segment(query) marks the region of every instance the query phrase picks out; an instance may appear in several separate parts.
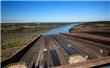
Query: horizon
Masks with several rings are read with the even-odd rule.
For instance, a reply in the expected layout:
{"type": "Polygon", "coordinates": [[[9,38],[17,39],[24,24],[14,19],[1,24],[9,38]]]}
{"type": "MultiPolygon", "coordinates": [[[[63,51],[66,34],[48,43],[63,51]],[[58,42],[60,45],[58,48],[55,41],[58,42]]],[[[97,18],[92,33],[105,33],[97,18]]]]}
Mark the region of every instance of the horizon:
{"type": "Polygon", "coordinates": [[[43,21],[37,22],[38,21],[34,22],[0,22],[3,23],[80,23],[93,22],[110,22],[110,20],[105,20],[107,21],[101,20],[97,21],[78,21],[74,22],[70,21],[62,22],[64,21],[57,22],[59,21],[55,22],[49,21],[44,21],[42,22],[43,21]]]}
{"type": "Polygon", "coordinates": [[[1,13],[2,13],[1,16],[1,23],[17,23],[15,22],[20,23],[41,22],[81,22],[98,21],[110,21],[109,15],[110,17],[109,9],[110,11],[109,6],[110,2],[108,1],[1,1],[1,10],[2,8],[1,13]]]}

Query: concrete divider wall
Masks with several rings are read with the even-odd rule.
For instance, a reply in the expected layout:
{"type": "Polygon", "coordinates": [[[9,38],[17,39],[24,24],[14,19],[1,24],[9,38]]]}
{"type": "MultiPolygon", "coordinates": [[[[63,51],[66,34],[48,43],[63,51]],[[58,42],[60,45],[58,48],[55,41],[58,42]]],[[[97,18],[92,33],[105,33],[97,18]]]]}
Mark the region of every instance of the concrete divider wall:
{"type": "Polygon", "coordinates": [[[92,38],[80,36],[74,35],[69,34],[61,33],[62,35],[73,36],[77,38],[88,40],[101,43],[103,44],[110,45],[110,41],[108,40],[100,39],[96,38],[92,38]]]}
{"type": "Polygon", "coordinates": [[[19,61],[24,55],[33,45],[42,35],[38,36],[37,38],[31,42],[26,46],[19,51],[11,57],[1,62],[1,67],[3,67],[11,63],[14,63],[19,61]]]}

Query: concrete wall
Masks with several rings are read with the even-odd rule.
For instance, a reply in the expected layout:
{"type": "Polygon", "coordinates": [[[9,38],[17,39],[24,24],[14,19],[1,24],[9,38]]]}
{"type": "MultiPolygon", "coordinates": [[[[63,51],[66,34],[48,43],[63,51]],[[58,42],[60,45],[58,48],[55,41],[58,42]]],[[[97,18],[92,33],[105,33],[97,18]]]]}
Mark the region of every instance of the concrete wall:
{"type": "Polygon", "coordinates": [[[26,46],[19,51],[11,57],[1,62],[1,67],[3,67],[11,63],[14,63],[19,61],[24,55],[33,45],[41,36],[40,34],[40,36],[36,38],[36,39],[31,42],[26,46]]]}

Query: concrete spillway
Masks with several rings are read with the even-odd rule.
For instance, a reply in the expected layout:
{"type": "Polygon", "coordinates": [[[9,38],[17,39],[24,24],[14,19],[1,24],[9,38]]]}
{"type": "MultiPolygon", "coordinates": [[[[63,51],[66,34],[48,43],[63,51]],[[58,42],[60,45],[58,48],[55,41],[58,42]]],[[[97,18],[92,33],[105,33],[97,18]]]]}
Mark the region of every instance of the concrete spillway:
{"type": "Polygon", "coordinates": [[[23,54],[20,58],[15,59],[19,61],[16,62],[24,62],[26,64],[27,68],[44,68],[53,67],[69,64],[69,60],[72,55],[73,59],[75,55],[75,58],[78,54],[83,60],[79,61],[79,59],[77,58],[70,62],[74,62],[73,63],[78,60],[77,64],[79,62],[87,62],[85,61],[96,59],[105,57],[109,55],[110,55],[110,47],[109,42],[110,44],[110,39],[107,37],[100,36],[84,33],[64,33],[66,34],[52,35],[44,35],[42,36],[32,44],[31,44],[32,46],[25,52],[23,54]]]}

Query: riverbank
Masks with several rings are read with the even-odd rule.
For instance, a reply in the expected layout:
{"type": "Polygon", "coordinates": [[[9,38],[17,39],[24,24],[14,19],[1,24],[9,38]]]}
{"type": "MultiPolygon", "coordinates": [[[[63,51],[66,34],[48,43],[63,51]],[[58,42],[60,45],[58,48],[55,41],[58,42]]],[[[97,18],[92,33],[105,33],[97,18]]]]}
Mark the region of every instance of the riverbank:
{"type": "Polygon", "coordinates": [[[110,31],[110,21],[99,21],[97,22],[82,22],[82,23],[77,25],[73,27],[68,31],[72,32],[86,32],[90,31],[94,32],[101,31],[110,31]]]}

